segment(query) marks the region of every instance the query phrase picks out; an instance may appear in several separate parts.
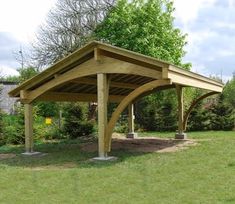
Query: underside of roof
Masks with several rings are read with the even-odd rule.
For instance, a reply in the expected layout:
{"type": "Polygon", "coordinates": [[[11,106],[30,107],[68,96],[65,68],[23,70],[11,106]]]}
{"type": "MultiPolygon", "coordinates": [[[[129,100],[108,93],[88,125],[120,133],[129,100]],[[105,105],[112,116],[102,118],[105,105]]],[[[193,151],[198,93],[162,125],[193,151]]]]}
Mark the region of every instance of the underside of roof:
{"type": "Polygon", "coordinates": [[[157,59],[99,42],[93,41],[34,77],[25,82],[10,92],[9,95],[13,97],[20,97],[22,102],[31,102],[36,100],[49,101],[97,101],[97,74],[102,73],[107,74],[109,83],[109,102],[119,102],[126,96],[139,87],[154,80],[169,79],[172,83],[162,86],[161,89],[166,89],[174,87],[177,84],[184,86],[188,86],[200,88],[216,92],[222,92],[223,84],[219,82],[195,73],[182,69],[171,64],[157,59]]]}

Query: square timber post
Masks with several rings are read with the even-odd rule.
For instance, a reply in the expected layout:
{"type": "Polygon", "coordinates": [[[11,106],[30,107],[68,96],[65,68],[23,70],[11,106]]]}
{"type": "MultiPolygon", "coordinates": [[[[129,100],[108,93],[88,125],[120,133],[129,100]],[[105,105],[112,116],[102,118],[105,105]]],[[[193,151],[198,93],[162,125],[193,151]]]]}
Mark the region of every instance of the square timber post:
{"type": "Polygon", "coordinates": [[[184,133],[183,127],[184,113],[184,109],[183,92],[183,87],[179,85],[176,85],[176,89],[178,101],[178,131],[175,136],[175,139],[187,139],[187,137],[186,133],[184,133]]]}
{"type": "Polygon", "coordinates": [[[25,109],[25,149],[26,153],[32,153],[33,151],[33,109],[32,104],[26,104],[24,105],[25,109]]]}
{"type": "Polygon", "coordinates": [[[99,158],[103,158],[107,157],[107,153],[105,150],[105,137],[107,125],[107,111],[108,93],[108,84],[107,75],[102,73],[98,74],[97,75],[97,93],[98,111],[98,148],[99,158]]]}
{"type": "Polygon", "coordinates": [[[32,104],[24,104],[25,112],[24,117],[25,115],[25,153],[21,153],[24,155],[30,155],[28,156],[40,154],[39,152],[34,152],[33,149],[33,117],[33,108],[32,104]]]}
{"type": "Polygon", "coordinates": [[[125,136],[128,138],[133,138],[137,137],[137,133],[134,132],[134,118],[135,120],[134,111],[134,104],[132,103],[128,105],[128,131],[129,131],[127,135],[125,136]]]}

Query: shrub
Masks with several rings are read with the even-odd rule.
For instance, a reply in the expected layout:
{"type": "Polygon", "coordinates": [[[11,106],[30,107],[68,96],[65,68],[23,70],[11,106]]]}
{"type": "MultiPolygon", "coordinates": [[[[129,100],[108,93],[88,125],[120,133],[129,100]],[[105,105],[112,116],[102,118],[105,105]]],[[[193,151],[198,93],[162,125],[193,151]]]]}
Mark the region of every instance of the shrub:
{"type": "Polygon", "coordinates": [[[87,119],[88,117],[88,107],[81,103],[75,103],[71,104],[72,103],[68,104],[64,107],[64,131],[67,136],[68,134],[68,137],[73,139],[76,138],[87,135],[91,134],[94,130],[94,124],[87,119]]]}
{"type": "MultiPolygon", "coordinates": [[[[24,144],[25,140],[24,118],[24,108],[23,106],[19,106],[16,111],[16,115],[8,115],[4,116],[4,117],[3,124],[4,122],[3,132],[2,143],[7,144],[24,144]]],[[[38,126],[34,124],[34,139],[37,140],[43,136],[41,133],[43,132],[43,128],[39,127],[38,126]]],[[[34,120],[38,119],[37,118],[37,108],[35,105],[33,113],[34,120]]]]}
{"type": "Polygon", "coordinates": [[[124,113],[125,114],[121,114],[119,120],[118,120],[114,129],[115,132],[122,133],[128,133],[128,115],[124,113]]]}
{"type": "Polygon", "coordinates": [[[38,111],[38,115],[45,117],[54,117],[58,115],[59,111],[59,105],[55,102],[38,102],[37,105],[38,111]]]}
{"type": "Polygon", "coordinates": [[[4,143],[9,144],[23,144],[25,140],[24,129],[24,116],[22,107],[20,107],[17,111],[17,115],[11,115],[5,116],[4,121],[3,135],[3,139],[4,143]]]}

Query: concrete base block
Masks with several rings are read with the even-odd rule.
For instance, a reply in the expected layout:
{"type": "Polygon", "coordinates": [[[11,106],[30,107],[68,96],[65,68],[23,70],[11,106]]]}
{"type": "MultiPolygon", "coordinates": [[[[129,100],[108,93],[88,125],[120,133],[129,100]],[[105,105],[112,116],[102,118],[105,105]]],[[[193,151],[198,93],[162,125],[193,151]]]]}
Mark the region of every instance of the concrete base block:
{"type": "Polygon", "coordinates": [[[126,137],[127,138],[133,139],[138,137],[138,134],[134,132],[131,132],[127,134],[126,137]]]}
{"type": "Polygon", "coordinates": [[[22,153],[22,155],[27,156],[43,156],[47,154],[48,153],[36,152],[26,152],[22,153]]]}
{"type": "Polygon", "coordinates": [[[90,160],[94,161],[115,161],[119,158],[112,156],[108,156],[106,157],[95,157],[90,160]]]}
{"type": "Polygon", "coordinates": [[[187,134],[185,133],[176,133],[175,135],[175,139],[187,139],[187,134]]]}

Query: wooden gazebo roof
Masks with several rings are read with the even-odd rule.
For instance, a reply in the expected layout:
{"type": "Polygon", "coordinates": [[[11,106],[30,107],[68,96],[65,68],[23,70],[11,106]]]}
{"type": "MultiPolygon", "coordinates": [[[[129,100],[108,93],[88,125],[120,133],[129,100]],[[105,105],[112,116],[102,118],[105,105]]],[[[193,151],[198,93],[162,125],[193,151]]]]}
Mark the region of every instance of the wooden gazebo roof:
{"type": "Polygon", "coordinates": [[[106,44],[94,41],[90,43],[63,59],[44,71],[20,85],[8,94],[13,97],[20,97],[21,102],[25,103],[25,141],[27,154],[33,154],[33,131],[32,102],[37,100],[46,101],[98,101],[98,129],[99,157],[106,159],[108,153],[111,149],[111,144],[112,132],[117,120],[124,109],[128,106],[131,113],[129,119],[130,129],[134,129],[133,122],[133,104],[139,98],[160,89],[166,89],[175,87],[178,98],[178,132],[176,137],[181,138],[186,138],[184,133],[189,113],[198,101],[210,95],[222,92],[223,84],[219,82],[195,73],[182,69],[171,64],[160,60],[106,44]],[[183,106],[183,87],[188,86],[201,88],[210,91],[194,102],[184,116],[183,106]],[[107,102],[117,102],[119,103],[108,122],[107,113],[107,102]]]}
{"type": "Polygon", "coordinates": [[[20,97],[23,102],[31,102],[35,100],[56,101],[97,101],[97,73],[104,73],[108,74],[109,86],[109,101],[119,102],[122,99],[135,89],[147,83],[157,79],[170,79],[172,83],[162,87],[169,88],[174,87],[176,83],[185,86],[189,86],[196,87],[212,91],[218,92],[218,93],[222,91],[223,84],[217,81],[189,71],[187,71],[172,64],[150,57],[124,49],[99,42],[93,41],[55,64],[41,73],[25,82],[10,92],[9,95],[13,97],[20,97]]]}

